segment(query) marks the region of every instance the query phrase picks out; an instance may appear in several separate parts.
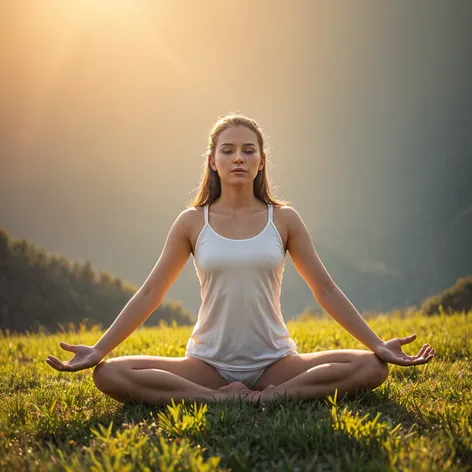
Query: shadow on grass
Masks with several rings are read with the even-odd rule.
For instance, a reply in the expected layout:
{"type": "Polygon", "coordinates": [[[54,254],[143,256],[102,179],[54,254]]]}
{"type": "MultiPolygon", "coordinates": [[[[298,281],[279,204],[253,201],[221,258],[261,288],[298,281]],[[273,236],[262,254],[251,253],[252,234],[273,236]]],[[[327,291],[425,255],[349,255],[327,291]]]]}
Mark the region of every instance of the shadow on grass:
{"type": "MultiPolygon", "coordinates": [[[[360,394],[355,397],[345,397],[337,400],[333,414],[333,405],[328,396],[312,401],[284,397],[270,404],[254,404],[239,400],[228,400],[209,404],[206,416],[208,427],[206,432],[193,438],[195,442],[206,448],[209,456],[217,455],[222,458],[221,466],[239,470],[308,470],[315,465],[325,467],[358,470],[368,466],[374,468],[388,468],[389,458],[384,443],[394,429],[399,423],[402,434],[406,434],[412,425],[419,422],[417,417],[404,407],[390,400],[384,395],[374,391],[360,394]],[[379,417],[374,421],[379,412],[379,417]]],[[[113,412],[107,412],[91,417],[88,423],[82,423],[76,439],[78,443],[87,444],[90,430],[101,424],[108,426],[113,420],[113,433],[127,427],[155,421],[155,413],[162,411],[166,413],[168,408],[135,404],[121,405],[113,412]]],[[[70,431],[63,430],[61,436],[71,437],[70,431]]],[[[188,408],[194,402],[183,402],[188,408]]]]}
{"type": "MultiPolygon", "coordinates": [[[[352,397],[338,398],[335,403],[327,396],[313,401],[290,398],[283,398],[268,404],[254,404],[239,399],[210,403],[206,415],[207,427],[205,433],[194,436],[193,441],[206,449],[205,455],[222,457],[220,466],[236,470],[311,470],[313,466],[331,469],[350,470],[387,469],[390,455],[383,444],[394,429],[400,423],[400,433],[405,435],[414,423],[421,424],[421,418],[397,403],[388,398],[388,392],[375,390],[352,397]]],[[[167,407],[117,403],[112,410],[95,408],[89,417],[70,418],[59,425],[54,434],[37,437],[40,441],[48,441],[60,447],[73,440],[79,445],[88,446],[92,437],[91,428],[98,429],[99,424],[108,427],[113,420],[112,436],[126,428],[154,423],[158,412],[168,413],[167,407]]],[[[194,402],[184,402],[188,412],[194,402]]]]}
{"type": "Polygon", "coordinates": [[[333,414],[333,406],[326,397],[313,401],[290,399],[281,399],[268,405],[248,406],[244,415],[235,410],[230,410],[223,404],[217,404],[207,413],[212,419],[212,434],[202,441],[202,446],[207,447],[210,454],[222,456],[222,466],[238,470],[313,470],[313,466],[335,470],[380,470],[387,469],[390,463],[388,450],[385,443],[397,436],[405,435],[413,423],[417,423],[417,418],[402,406],[373,392],[369,392],[350,399],[346,398],[338,401],[333,414]],[[400,423],[399,429],[394,428],[400,423]]]}

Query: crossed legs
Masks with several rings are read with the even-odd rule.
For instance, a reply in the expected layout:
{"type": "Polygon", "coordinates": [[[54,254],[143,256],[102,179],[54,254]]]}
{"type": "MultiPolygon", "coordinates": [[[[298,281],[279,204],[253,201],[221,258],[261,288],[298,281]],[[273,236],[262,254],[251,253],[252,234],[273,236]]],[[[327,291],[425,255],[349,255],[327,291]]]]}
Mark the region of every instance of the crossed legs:
{"type": "Polygon", "coordinates": [[[139,403],[151,405],[169,405],[172,397],[177,402],[183,399],[192,399],[211,402],[229,397],[227,393],[217,390],[229,383],[210,365],[198,359],[185,357],[138,356],[126,356],[114,358],[103,361],[94,368],[93,379],[98,389],[107,395],[123,403],[139,403]]]}
{"type": "Polygon", "coordinates": [[[333,393],[338,388],[338,395],[355,394],[375,388],[382,384],[389,375],[388,364],[381,360],[371,351],[344,349],[302,354],[283,358],[268,367],[256,384],[253,392],[238,385],[233,390],[229,384],[213,367],[199,359],[183,357],[129,356],[115,358],[104,361],[95,368],[93,378],[97,388],[109,396],[123,403],[132,402],[154,405],[162,405],[169,404],[172,397],[176,401],[183,399],[211,402],[233,397],[245,397],[251,401],[272,401],[280,395],[293,396],[308,399],[314,399],[333,393]]]}
{"type": "Polygon", "coordinates": [[[388,364],[380,359],[372,351],[349,349],[342,349],[301,354],[283,358],[276,363],[269,366],[254,386],[254,390],[262,391],[261,395],[254,396],[264,401],[270,401],[281,395],[285,395],[307,399],[315,399],[333,393],[338,389],[338,398],[343,395],[354,396],[362,392],[369,391],[381,385],[388,377],[389,371],[388,364]]]}

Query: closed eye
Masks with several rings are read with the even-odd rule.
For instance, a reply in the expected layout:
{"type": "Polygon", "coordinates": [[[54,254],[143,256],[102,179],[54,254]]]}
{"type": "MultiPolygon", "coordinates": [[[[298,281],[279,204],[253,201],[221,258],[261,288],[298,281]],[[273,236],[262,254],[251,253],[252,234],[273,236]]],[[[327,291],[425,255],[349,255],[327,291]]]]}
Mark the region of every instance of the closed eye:
{"type": "MultiPolygon", "coordinates": [[[[243,151],[248,154],[252,154],[256,151],[252,150],[245,150],[247,151],[243,151]]],[[[233,152],[230,150],[225,150],[227,151],[222,151],[224,155],[225,154],[229,154],[233,152]]]]}

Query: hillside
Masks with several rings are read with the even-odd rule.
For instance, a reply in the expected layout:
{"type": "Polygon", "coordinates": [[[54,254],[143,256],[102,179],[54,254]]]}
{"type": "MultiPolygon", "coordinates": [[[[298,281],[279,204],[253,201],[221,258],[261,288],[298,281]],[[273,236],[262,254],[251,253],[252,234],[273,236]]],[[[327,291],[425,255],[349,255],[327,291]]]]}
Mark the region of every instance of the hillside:
{"type": "MultiPolygon", "coordinates": [[[[379,258],[394,271],[401,275],[401,298],[408,297],[415,305],[423,298],[443,290],[454,283],[459,278],[472,274],[472,252],[470,248],[470,236],[472,232],[472,159],[469,151],[454,159],[446,157],[429,172],[426,166],[433,166],[430,161],[423,162],[426,182],[420,182],[422,177],[419,169],[415,174],[418,180],[418,186],[426,188],[421,198],[413,199],[405,210],[403,219],[396,226],[394,230],[380,239],[370,241],[364,248],[359,257],[366,257],[368,253],[374,258],[379,258]]],[[[382,298],[388,287],[384,287],[381,293],[382,298]]]]}
{"type": "MultiPolygon", "coordinates": [[[[126,283],[106,272],[95,272],[89,260],[84,263],[72,262],[62,256],[49,255],[26,240],[13,240],[6,231],[0,229],[0,329],[19,333],[27,331],[35,332],[41,329],[53,332],[62,329],[72,322],[76,326],[81,323],[88,327],[98,323],[107,329],[138,288],[126,283]]],[[[174,320],[178,325],[188,325],[194,323],[194,318],[179,302],[165,300],[151,316],[146,320],[145,325],[158,325],[161,320],[171,324],[174,320]]]]}
{"type": "MultiPolygon", "coordinates": [[[[470,324],[465,314],[429,317],[417,312],[411,316],[387,315],[371,320],[368,325],[384,340],[417,333],[417,339],[404,347],[404,352],[414,355],[425,342],[434,347],[436,355],[428,364],[406,367],[391,364],[388,380],[379,387],[354,399],[343,399],[332,395],[314,400],[300,400],[281,397],[276,403],[257,405],[235,400],[195,405],[189,400],[175,407],[122,405],[101,393],[94,384],[91,369],[74,372],[57,372],[43,361],[50,353],[64,360],[73,356],[59,347],[60,341],[93,345],[101,334],[97,330],[57,334],[0,337],[0,422],[2,439],[0,443],[0,469],[5,471],[110,470],[144,470],[269,471],[432,471],[467,472],[472,464],[472,384],[471,345],[467,330],[470,324]]],[[[191,327],[159,327],[140,329],[114,350],[109,357],[133,355],[182,356],[191,327]]],[[[364,349],[363,345],[337,324],[326,320],[289,321],[288,327],[301,353],[335,349],[364,349]]]]}

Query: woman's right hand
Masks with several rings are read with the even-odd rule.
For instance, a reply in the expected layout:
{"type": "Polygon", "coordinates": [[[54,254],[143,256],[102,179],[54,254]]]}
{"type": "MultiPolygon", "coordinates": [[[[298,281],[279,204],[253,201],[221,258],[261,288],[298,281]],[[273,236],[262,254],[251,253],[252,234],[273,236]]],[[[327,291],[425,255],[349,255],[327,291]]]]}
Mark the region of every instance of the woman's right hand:
{"type": "Polygon", "coordinates": [[[67,351],[76,353],[72,360],[62,362],[57,358],[51,355],[46,358],[46,363],[55,369],[61,371],[77,371],[93,367],[100,363],[104,356],[98,350],[93,347],[81,344],[77,345],[71,345],[60,341],[61,348],[67,351]]]}

